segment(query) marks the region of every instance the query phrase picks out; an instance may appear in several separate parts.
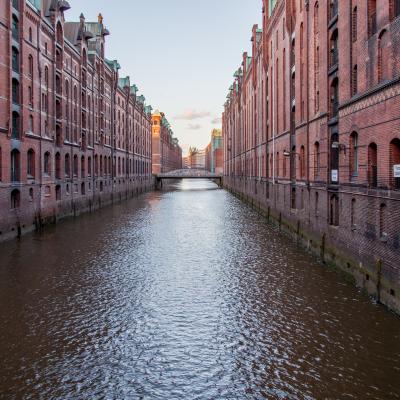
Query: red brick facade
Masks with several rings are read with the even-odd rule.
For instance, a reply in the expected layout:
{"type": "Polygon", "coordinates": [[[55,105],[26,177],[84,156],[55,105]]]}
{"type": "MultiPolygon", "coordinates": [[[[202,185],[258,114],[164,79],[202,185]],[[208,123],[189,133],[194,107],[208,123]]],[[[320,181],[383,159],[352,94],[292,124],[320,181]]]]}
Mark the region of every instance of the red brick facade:
{"type": "Polygon", "coordinates": [[[173,132],[164,114],[156,110],[152,115],[152,170],[153,174],[157,174],[164,173],[180,169],[182,168],[182,150],[178,143],[178,139],[173,137],[173,132]]]}
{"type": "Polygon", "coordinates": [[[67,1],[43,0],[2,0],[0,11],[0,240],[20,233],[46,221],[92,209],[151,187],[151,125],[150,108],[145,106],[143,97],[136,95],[137,87],[130,84],[129,78],[120,78],[118,73],[119,65],[117,61],[108,61],[104,56],[107,32],[100,14],[97,22],[87,22],[82,14],[79,22],[65,22],[64,13],[70,8],[67,1]]]}
{"type": "Polygon", "coordinates": [[[274,8],[268,8],[276,2],[263,0],[263,29],[253,28],[251,58],[246,52],[230,90],[223,117],[225,185],[237,193],[243,195],[273,217],[327,261],[331,261],[353,275],[358,284],[393,309],[400,311],[400,178],[395,178],[394,170],[400,163],[400,2],[388,0],[311,1],[278,0],[274,8]]]}

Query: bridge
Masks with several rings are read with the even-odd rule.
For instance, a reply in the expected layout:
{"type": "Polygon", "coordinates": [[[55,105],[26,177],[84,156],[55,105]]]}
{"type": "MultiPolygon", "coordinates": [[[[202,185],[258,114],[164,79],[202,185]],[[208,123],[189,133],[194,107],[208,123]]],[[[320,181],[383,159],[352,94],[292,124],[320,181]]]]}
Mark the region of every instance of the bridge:
{"type": "Polygon", "coordinates": [[[213,173],[202,169],[180,169],[165,173],[157,174],[155,176],[158,188],[160,185],[162,188],[162,180],[171,180],[192,179],[209,179],[217,182],[220,187],[222,184],[222,175],[213,173]]]}

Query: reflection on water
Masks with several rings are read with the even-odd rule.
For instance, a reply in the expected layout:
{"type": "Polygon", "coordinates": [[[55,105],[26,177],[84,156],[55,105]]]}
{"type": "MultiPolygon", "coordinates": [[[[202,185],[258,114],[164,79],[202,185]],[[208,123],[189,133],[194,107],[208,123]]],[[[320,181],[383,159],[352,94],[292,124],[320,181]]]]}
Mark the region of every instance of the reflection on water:
{"type": "Polygon", "coordinates": [[[20,242],[11,242],[0,246],[0,398],[9,399],[272,399],[400,399],[400,320],[359,293],[334,273],[318,264],[257,214],[228,193],[207,181],[184,181],[172,189],[153,193],[47,229],[44,234],[26,237],[20,242]]]}

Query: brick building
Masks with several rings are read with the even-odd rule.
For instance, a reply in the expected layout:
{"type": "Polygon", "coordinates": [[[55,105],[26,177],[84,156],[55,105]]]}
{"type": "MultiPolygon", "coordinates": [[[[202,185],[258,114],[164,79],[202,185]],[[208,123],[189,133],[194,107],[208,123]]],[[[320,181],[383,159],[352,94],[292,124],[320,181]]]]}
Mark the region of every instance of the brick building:
{"type": "Polygon", "coordinates": [[[223,146],[222,131],[219,129],[213,129],[211,136],[211,140],[209,144],[205,150],[206,156],[206,170],[214,173],[221,174],[223,173],[223,146]]]}
{"type": "Polygon", "coordinates": [[[393,309],[400,311],[400,133],[400,2],[392,0],[307,1],[299,0],[263,0],[263,29],[254,26],[252,33],[252,55],[245,53],[230,88],[223,116],[224,158],[224,182],[228,188],[255,204],[328,262],[332,262],[354,276],[357,284],[393,309]]]}
{"type": "Polygon", "coordinates": [[[163,173],[183,168],[182,167],[182,150],[179,144],[178,139],[173,137],[173,132],[169,123],[165,116],[165,114],[157,110],[152,115],[152,170],[153,174],[163,173]]]}
{"type": "Polygon", "coordinates": [[[151,167],[151,109],[145,106],[144,97],[137,95],[137,87],[131,84],[129,78],[121,78],[118,71],[120,67],[117,61],[110,61],[105,58],[106,37],[109,33],[100,14],[97,22],[87,22],[82,14],[78,22],[67,22],[64,15],[70,7],[67,1],[49,0],[2,0],[0,11],[0,240],[20,233],[46,221],[92,209],[149,188],[152,184],[151,167]]]}

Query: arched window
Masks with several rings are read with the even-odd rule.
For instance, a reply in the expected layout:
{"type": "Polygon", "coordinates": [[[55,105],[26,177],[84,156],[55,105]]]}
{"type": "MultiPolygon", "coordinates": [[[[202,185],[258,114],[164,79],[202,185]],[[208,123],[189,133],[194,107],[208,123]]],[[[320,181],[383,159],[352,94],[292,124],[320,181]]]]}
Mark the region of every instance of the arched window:
{"type": "Polygon", "coordinates": [[[28,73],[31,78],[33,78],[33,59],[32,55],[29,55],[28,60],[28,73]]]}
{"type": "Polygon", "coordinates": [[[19,182],[20,180],[20,152],[15,149],[11,151],[11,170],[10,168],[11,174],[11,182],[19,182]]]}
{"type": "Polygon", "coordinates": [[[61,179],[61,157],[59,152],[57,152],[55,156],[55,175],[56,179],[61,179]]]}
{"type": "Polygon", "coordinates": [[[19,63],[20,65],[19,58],[19,54],[18,50],[14,47],[12,47],[12,67],[13,71],[19,73],[19,63]]]}
{"type": "Polygon", "coordinates": [[[12,114],[12,138],[15,139],[20,139],[20,116],[18,112],[14,111],[12,114]]]}
{"type": "Polygon", "coordinates": [[[33,149],[29,149],[27,155],[27,174],[28,178],[34,178],[35,176],[35,153],[33,149]]]}
{"type": "Polygon", "coordinates": [[[318,1],[317,1],[314,6],[314,34],[317,34],[319,31],[319,5],[318,1]]]}
{"type": "Polygon", "coordinates": [[[29,28],[29,42],[33,43],[31,42],[33,42],[33,37],[32,28],[29,28]]]}
{"type": "Polygon", "coordinates": [[[358,68],[356,64],[353,68],[352,72],[351,81],[351,95],[353,96],[357,94],[358,90],[358,68]]]}
{"type": "Polygon", "coordinates": [[[359,158],[358,151],[358,136],[357,132],[353,132],[350,136],[350,144],[349,148],[350,152],[349,156],[350,160],[350,177],[354,177],[358,175],[359,158]]]}
{"type": "Polygon", "coordinates": [[[301,146],[300,151],[300,174],[301,178],[304,178],[306,173],[306,169],[305,154],[305,147],[303,146],[301,146]]]}
{"type": "Polygon", "coordinates": [[[87,161],[88,165],[88,176],[90,177],[92,174],[92,158],[89,156],[87,161]]]}
{"type": "Polygon", "coordinates": [[[319,178],[320,174],[320,145],[318,141],[314,143],[314,168],[315,178],[319,178]]]}
{"type": "Polygon", "coordinates": [[[19,105],[20,103],[20,88],[19,83],[17,79],[12,79],[12,100],[14,104],[19,105]]]}
{"type": "Polygon", "coordinates": [[[70,176],[70,167],[71,169],[70,160],[70,156],[71,155],[67,154],[65,156],[65,167],[64,172],[65,170],[65,176],[68,177],[70,176]]]}
{"type": "Polygon", "coordinates": [[[397,172],[398,171],[400,170],[400,139],[396,138],[390,142],[390,168],[389,168],[391,188],[399,190],[400,188],[400,177],[395,177],[395,168],[397,172]]]}
{"type": "Polygon", "coordinates": [[[81,195],[85,195],[85,184],[83,181],[81,184],[81,195]]]}
{"type": "Polygon", "coordinates": [[[329,14],[330,20],[331,20],[337,16],[338,12],[338,0],[329,0],[329,14]]]}
{"type": "Polygon", "coordinates": [[[61,46],[63,45],[63,31],[62,26],[60,22],[58,22],[56,30],[56,36],[57,44],[61,46]]]}
{"type": "Polygon", "coordinates": [[[74,176],[78,176],[78,157],[75,153],[73,161],[73,172],[74,176]]]}
{"type": "Polygon", "coordinates": [[[45,68],[45,74],[44,72],[45,79],[44,77],[46,87],[48,90],[49,86],[49,70],[47,66],[45,68]]]}
{"type": "Polygon", "coordinates": [[[18,189],[14,189],[11,193],[11,209],[15,209],[20,207],[20,192],[18,189]]]}
{"type": "Polygon", "coordinates": [[[338,59],[339,54],[338,51],[338,31],[336,28],[332,33],[330,40],[330,67],[333,67],[337,65],[339,60],[338,59]]]}
{"type": "Polygon", "coordinates": [[[357,39],[358,31],[357,33],[358,16],[358,12],[357,7],[354,7],[352,11],[351,22],[351,34],[352,42],[355,42],[357,39]]]}
{"type": "Polygon", "coordinates": [[[81,178],[83,179],[85,176],[85,158],[83,155],[81,158],[81,178]]]}
{"type": "Polygon", "coordinates": [[[334,194],[330,196],[330,210],[329,208],[330,215],[329,217],[330,225],[335,226],[339,226],[339,200],[338,195],[334,194]]]}
{"type": "Polygon", "coordinates": [[[51,174],[51,167],[50,154],[49,152],[45,152],[44,157],[44,169],[43,167],[44,174],[49,175],[51,174]]]}
{"type": "Polygon", "coordinates": [[[33,93],[32,86],[28,86],[28,101],[30,106],[32,107],[33,105],[33,93]]]}
{"type": "Polygon", "coordinates": [[[377,15],[376,11],[377,9],[376,0],[367,0],[368,2],[367,6],[368,12],[368,32],[369,36],[370,36],[374,35],[377,31],[377,15]]]}
{"type": "Polygon", "coordinates": [[[389,36],[388,31],[384,30],[379,34],[378,47],[378,82],[390,79],[390,61],[391,57],[389,43],[389,36]]]}
{"type": "Polygon", "coordinates": [[[338,78],[335,78],[332,83],[330,87],[330,103],[331,118],[337,116],[339,107],[339,83],[338,78]]]}
{"type": "Polygon", "coordinates": [[[12,17],[12,38],[17,41],[19,41],[19,23],[18,19],[14,14],[12,17]]]}
{"type": "Polygon", "coordinates": [[[378,183],[378,174],[377,153],[377,147],[376,143],[370,143],[368,147],[368,182],[371,187],[377,187],[378,183]]]}

